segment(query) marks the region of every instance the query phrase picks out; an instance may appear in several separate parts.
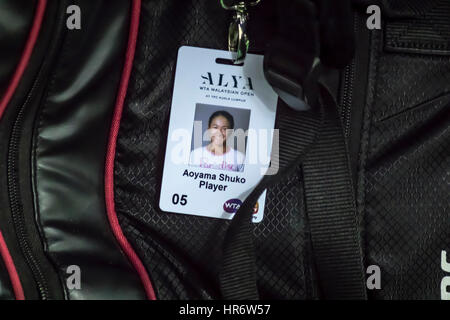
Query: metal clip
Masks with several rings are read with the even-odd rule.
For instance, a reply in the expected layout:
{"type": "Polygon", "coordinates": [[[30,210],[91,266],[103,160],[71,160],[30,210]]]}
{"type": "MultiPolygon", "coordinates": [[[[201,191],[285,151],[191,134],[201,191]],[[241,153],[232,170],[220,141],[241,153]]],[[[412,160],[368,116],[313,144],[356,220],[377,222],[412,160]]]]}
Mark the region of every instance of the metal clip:
{"type": "Polygon", "coordinates": [[[231,10],[235,11],[233,16],[233,20],[230,24],[229,29],[228,43],[229,51],[236,52],[236,57],[233,62],[235,64],[239,64],[243,63],[247,54],[250,42],[247,33],[247,24],[249,19],[248,10],[247,6],[255,6],[262,0],[258,0],[248,3],[242,1],[234,5],[230,6],[225,3],[225,0],[220,0],[222,7],[227,10],[231,10]]]}

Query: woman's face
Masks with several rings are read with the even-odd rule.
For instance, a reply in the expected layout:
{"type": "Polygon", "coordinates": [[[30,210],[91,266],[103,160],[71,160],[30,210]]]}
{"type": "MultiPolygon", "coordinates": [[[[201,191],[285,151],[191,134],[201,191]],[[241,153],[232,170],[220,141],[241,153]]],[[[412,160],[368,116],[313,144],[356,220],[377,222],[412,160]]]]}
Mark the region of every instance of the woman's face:
{"type": "Polygon", "coordinates": [[[226,142],[227,138],[227,130],[231,129],[229,121],[223,116],[216,116],[216,117],[212,119],[209,129],[209,133],[211,137],[211,141],[214,145],[218,145],[218,146],[222,145],[226,142]]]}

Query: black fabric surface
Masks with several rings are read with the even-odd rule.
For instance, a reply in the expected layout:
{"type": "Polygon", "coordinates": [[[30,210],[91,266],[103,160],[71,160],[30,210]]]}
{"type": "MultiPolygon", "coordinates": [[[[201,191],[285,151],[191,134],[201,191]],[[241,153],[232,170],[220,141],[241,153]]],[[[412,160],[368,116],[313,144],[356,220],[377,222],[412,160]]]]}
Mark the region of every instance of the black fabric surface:
{"type": "Polygon", "coordinates": [[[385,46],[386,50],[398,52],[415,52],[423,54],[430,54],[450,55],[450,2],[446,0],[431,0],[425,1],[415,0],[413,1],[408,1],[410,7],[416,7],[414,11],[416,14],[410,17],[388,23],[385,30],[386,41],[385,46]]]}
{"type": "MultiPolygon", "coordinates": [[[[441,251],[450,249],[450,205],[448,199],[450,163],[450,133],[449,129],[450,87],[450,62],[447,58],[437,55],[383,53],[379,50],[383,45],[381,32],[373,34],[372,53],[372,63],[369,86],[371,88],[365,112],[359,189],[361,209],[364,215],[367,265],[374,264],[381,266],[382,278],[382,290],[371,291],[371,297],[379,299],[440,299],[440,281],[445,276],[440,266],[441,251]]],[[[420,34],[421,25],[414,25],[416,35],[420,34]]],[[[422,37],[420,41],[428,41],[422,37]]]]}
{"type": "MultiPolygon", "coordinates": [[[[448,200],[449,170],[449,143],[450,65],[445,52],[413,50],[431,39],[427,23],[409,25],[409,36],[414,38],[407,47],[395,53],[383,51],[391,39],[396,39],[403,27],[399,19],[387,21],[385,37],[380,30],[371,32],[372,41],[366,106],[352,104],[352,108],[364,108],[364,116],[357,182],[358,206],[365,243],[364,250],[365,265],[377,264],[381,269],[382,290],[369,291],[369,297],[376,299],[440,299],[440,282],[444,274],[440,267],[440,253],[450,248],[450,208],[448,200]]],[[[160,1],[143,1],[140,31],[135,62],[119,135],[115,169],[116,208],[125,234],[135,247],[150,274],[159,299],[207,299],[220,297],[218,278],[222,256],[222,243],[229,221],[160,212],[158,208],[160,184],[177,49],[183,44],[225,50],[229,17],[213,0],[189,0],[182,3],[160,1]]],[[[257,266],[257,282],[261,298],[290,299],[313,299],[319,297],[304,204],[302,173],[298,168],[296,174],[268,190],[264,221],[253,226],[257,266]]],[[[448,40],[448,35],[437,27],[434,34],[441,44],[448,40]]],[[[433,8],[424,5],[407,9],[422,14],[433,8]]]]}
{"type": "MultiPolygon", "coordinates": [[[[150,274],[156,288],[158,299],[204,299],[220,297],[218,277],[222,255],[222,243],[229,221],[160,212],[158,207],[160,183],[177,50],[182,45],[189,45],[226,50],[229,14],[220,7],[216,1],[202,0],[186,1],[182,3],[162,1],[143,1],[140,30],[136,57],[118,140],[115,177],[116,209],[125,234],[136,248],[150,274]]],[[[303,198],[300,175],[293,175],[268,191],[264,221],[253,226],[258,271],[257,278],[261,297],[279,299],[303,299],[313,297],[311,281],[309,254],[305,248],[308,244],[304,228],[303,198]]]]}

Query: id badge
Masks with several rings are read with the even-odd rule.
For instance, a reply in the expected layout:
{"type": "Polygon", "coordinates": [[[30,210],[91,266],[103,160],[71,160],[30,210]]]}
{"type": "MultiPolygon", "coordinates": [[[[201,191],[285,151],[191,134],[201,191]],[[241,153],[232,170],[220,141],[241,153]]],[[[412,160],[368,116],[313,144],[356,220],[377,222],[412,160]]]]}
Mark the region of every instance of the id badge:
{"type": "MultiPolygon", "coordinates": [[[[270,165],[277,102],[278,96],[265,79],[263,72],[263,55],[248,54],[243,65],[235,65],[229,62],[233,57],[231,52],[225,51],[184,46],[179,49],[176,70],[165,159],[160,198],[160,209],[167,212],[223,219],[232,219],[244,200],[261,180],[270,165]]],[[[266,195],[265,190],[254,207],[253,222],[259,222],[263,219],[266,195]]]]}

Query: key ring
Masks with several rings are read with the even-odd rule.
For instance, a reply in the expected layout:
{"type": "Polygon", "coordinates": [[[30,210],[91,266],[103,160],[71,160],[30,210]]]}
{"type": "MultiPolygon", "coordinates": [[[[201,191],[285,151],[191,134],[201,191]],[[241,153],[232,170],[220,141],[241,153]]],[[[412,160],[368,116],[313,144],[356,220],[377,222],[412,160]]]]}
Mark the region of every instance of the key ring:
{"type": "Polygon", "coordinates": [[[242,1],[232,6],[227,5],[225,2],[227,0],[220,0],[222,7],[227,10],[231,10],[235,11],[233,17],[233,21],[231,22],[229,27],[228,44],[229,51],[236,52],[236,57],[233,61],[234,64],[239,64],[243,63],[247,54],[250,42],[248,37],[247,30],[247,25],[249,17],[247,9],[248,5],[249,7],[255,6],[261,2],[261,0],[256,0],[252,2],[246,3],[242,1]]]}

